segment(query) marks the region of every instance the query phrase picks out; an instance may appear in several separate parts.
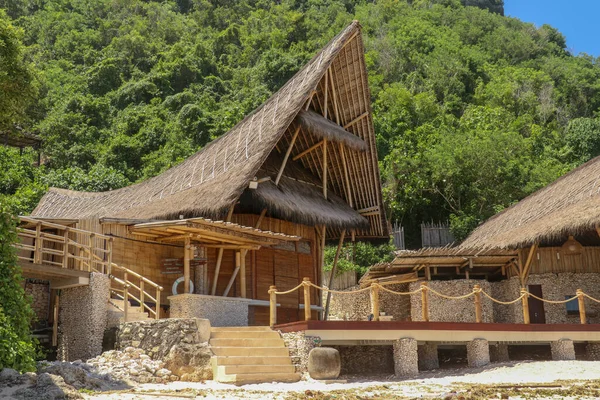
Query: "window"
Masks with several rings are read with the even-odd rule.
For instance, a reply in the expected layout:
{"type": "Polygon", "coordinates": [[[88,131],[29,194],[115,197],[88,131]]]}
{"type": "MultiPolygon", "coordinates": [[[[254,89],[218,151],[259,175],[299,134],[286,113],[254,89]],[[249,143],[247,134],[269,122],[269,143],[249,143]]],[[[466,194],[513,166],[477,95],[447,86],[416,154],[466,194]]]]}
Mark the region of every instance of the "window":
{"type": "Polygon", "coordinates": [[[573,300],[566,303],[565,302],[566,306],[567,315],[579,315],[579,306],[578,299],[572,295],[568,296],[569,295],[565,296],[565,300],[567,300],[573,298],[573,300]]]}

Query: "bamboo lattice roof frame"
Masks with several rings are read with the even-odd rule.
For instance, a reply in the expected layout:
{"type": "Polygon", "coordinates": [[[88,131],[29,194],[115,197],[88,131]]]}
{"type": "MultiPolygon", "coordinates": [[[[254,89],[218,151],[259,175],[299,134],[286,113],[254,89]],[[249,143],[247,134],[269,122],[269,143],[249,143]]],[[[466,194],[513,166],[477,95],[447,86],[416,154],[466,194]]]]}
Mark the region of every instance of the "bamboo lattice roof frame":
{"type": "MultiPolygon", "coordinates": [[[[388,235],[382,196],[363,45],[359,22],[355,21],[337,36],[275,94],[227,133],[178,165],[153,178],[138,184],[109,192],[89,193],[52,188],[41,200],[32,215],[43,218],[111,218],[168,220],[198,217],[221,219],[239,198],[272,152],[290,150],[292,158],[324,139],[320,135],[313,134],[307,129],[298,129],[294,121],[300,110],[309,109],[322,115],[359,140],[353,140],[354,146],[366,147],[366,151],[358,151],[347,145],[348,138],[322,146],[323,151],[313,150],[298,160],[311,173],[324,181],[323,193],[326,199],[328,190],[340,197],[368,221],[368,227],[356,231],[356,237],[382,238],[388,235]]],[[[328,237],[337,237],[345,223],[341,221],[328,230],[328,237]]]]}

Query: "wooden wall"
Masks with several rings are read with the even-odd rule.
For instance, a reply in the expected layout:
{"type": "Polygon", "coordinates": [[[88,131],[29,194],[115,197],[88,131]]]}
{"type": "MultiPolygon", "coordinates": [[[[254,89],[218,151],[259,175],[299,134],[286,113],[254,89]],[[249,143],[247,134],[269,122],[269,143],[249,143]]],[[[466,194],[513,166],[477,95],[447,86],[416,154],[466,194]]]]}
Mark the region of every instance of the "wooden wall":
{"type": "MultiPolygon", "coordinates": [[[[246,297],[269,301],[268,287],[276,284],[278,291],[285,291],[298,285],[304,277],[309,277],[312,282],[321,283],[321,272],[317,270],[321,256],[314,228],[271,218],[264,218],[259,229],[303,237],[300,243],[274,248],[263,247],[259,250],[246,252],[246,297]]],[[[165,290],[161,300],[164,305],[168,303],[167,296],[171,295],[171,286],[180,275],[161,274],[161,264],[165,258],[183,258],[183,247],[179,245],[168,245],[151,242],[146,237],[130,234],[126,225],[112,224],[100,224],[98,220],[81,220],[77,227],[83,229],[114,236],[113,251],[113,262],[132,270],[163,286],[165,290]]],[[[277,297],[281,306],[278,311],[278,319],[281,323],[295,321],[304,313],[299,313],[298,305],[303,303],[303,293],[301,289],[296,293],[277,297]]],[[[235,250],[224,250],[217,286],[216,294],[222,296],[235,268],[235,250]]],[[[215,247],[206,250],[207,257],[209,289],[212,288],[218,251],[215,247]]],[[[252,307],[250,318],[252,324],[263,325],[268,324],[268,307],[252,307]]],[[[232,222],[242,225],[255,227],[258,220],[258,215],[232,215],[232,222]]],[[[238,297],[241,292],[239,274],[227,296],[238,297]]],[[[315,290],[311,289],[311,304],[320,305],[320,299],[315,290]]],[[[194,281],[194,271],[192,270],[192,280],[194,281]]]]}
{"type": "MultiPolygon", "coordinates": [[[[600,272],[600,247],[584,247],[581,255],[566,255],[562,252],[560,247],[544,247],[538,249],[534,257],[532,262],[530,274],[556,273],[567,272],[600,272]]],[[[529,250],[525,249],[524,256],[526,257],[529,250]]]]}

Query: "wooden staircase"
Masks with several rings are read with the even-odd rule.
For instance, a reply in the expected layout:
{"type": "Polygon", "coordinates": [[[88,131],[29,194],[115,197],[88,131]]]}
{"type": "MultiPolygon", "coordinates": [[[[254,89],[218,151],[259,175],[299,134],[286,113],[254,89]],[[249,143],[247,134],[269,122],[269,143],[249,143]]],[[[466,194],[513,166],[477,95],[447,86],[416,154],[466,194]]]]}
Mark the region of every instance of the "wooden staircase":
{"type": "Polygon", "coordinates": [[[140,307],[135,307],[130,304],[125,308],[125,301],[121,299],[110,298],[108,302],[108,312],[110,316],[109,320],[117,320],[120,322],[127,322],[140,321],[151,320],[148,312],[141,311],[140,307]]]}
{"type": "Polygon", "coordinates": [[[276,382],[298,382],[302,376],[295,371],[289,351],[279,333],[272,330],[268,327],[212,327],[211,332],[210,345],[214,354],[212,358],[213,378],[216,382],[242,384],[276,382]]]}

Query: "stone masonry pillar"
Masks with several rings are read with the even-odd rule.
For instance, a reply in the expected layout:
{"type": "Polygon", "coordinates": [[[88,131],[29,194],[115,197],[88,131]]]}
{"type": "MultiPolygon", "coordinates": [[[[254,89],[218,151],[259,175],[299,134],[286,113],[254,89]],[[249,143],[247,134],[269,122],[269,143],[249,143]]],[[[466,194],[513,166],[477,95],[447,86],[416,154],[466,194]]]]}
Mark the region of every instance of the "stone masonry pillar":
{"type": "Polygon", "coordinates": [[[418,347],[418,367],[420,371],[439,369],[438,348],[437,343],[427,342],[426,343],[418,347]]]}
{"type": "Polygon", "coordinates": [[[395,375],[398,377],[405,377],[417,375],[419,371],[418,366],[418,348],[417,341],[412,338],[402,338],[393,342],[393,352],[395,375]]]}
{"type": "Polygon", "coordinates": [[[600,361],[600,342],[591,342],[586,345],[586,351],[587,359],[591,361],[600,361]]]}
{"type": "Polygon", "coordinates": [[[508,345],[505,343],[497,343],[489,347],[490,357],[491,362],[506,362],[510,361],[508,350],[508,345]]]}
{"type": "Polygon", "coordinates": [[[477,338],[467,343],[467,353],[468,363],[469,367],[479,367],[484,366],[490,363],[490,358],[488,340],[480,338],[477,338]]]}
{"type": "Polygon", "coordinates": [[[553,360],[575,360],[575,353],[573,341],[569,339],[561,339],[551,343],[551,351],[553,360]]]}
{"type": "Polygon", "coordinates": [[[110,280],[108,276],[101,273],[90,273],[89,286],[80,286],[61,290],[59,310],[58,359],[64,361],[85,360],[96,356],[102,353],[102,343],[104,332],[107,326],[107,313],[110,285],[110,280]]]}

